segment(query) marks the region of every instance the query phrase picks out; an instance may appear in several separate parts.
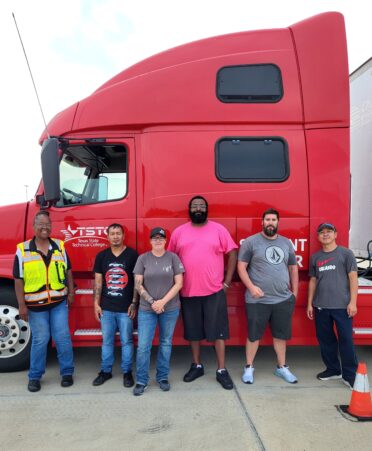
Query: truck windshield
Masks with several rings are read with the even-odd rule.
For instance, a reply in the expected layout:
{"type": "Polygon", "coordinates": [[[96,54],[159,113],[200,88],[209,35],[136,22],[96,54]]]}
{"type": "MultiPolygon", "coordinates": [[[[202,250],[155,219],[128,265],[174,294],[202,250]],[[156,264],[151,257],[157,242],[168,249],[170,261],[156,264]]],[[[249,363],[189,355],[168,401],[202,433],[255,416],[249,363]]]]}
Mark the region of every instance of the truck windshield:
{"type": "Polygon", "coordinates": [[[76,146],[70,146],[65,149],[60,164],[60,183],[61,195],[60,199],[56,205],[60,207],[78,204],[88,204],[100,202],[104,202],[123,198],[127,193],[127,148],[117,145],[78,145],[76,146]]]}

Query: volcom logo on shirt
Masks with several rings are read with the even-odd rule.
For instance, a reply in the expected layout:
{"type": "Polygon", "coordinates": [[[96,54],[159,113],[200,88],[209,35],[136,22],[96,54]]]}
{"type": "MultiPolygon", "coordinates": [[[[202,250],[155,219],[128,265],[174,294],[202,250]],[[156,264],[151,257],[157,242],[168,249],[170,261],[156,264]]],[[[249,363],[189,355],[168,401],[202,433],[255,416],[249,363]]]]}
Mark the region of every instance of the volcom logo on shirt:
{"type": "Polygon", "coordinates": [[[279,247],[275,246],[271,246],[266,249],[265,256],[268,261],[272,264],[277,265],[283,262],[284,258],[285,255],[283,250],[279,247]]]}

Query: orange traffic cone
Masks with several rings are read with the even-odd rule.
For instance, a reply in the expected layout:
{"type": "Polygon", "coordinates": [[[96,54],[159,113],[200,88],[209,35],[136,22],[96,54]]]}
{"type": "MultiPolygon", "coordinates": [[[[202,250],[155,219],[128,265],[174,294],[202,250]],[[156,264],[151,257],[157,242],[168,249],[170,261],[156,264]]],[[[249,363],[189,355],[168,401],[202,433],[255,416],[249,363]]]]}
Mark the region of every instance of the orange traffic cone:
{"type": "Polygon", "coordinates": [[[372,406],[371,395],[369,389],[369,384],[368,380],[366,364],[364,363],[359,363],[353,388],[350,404],[346,409],[346,412],[361,421],[372,421],[372,406]]]}

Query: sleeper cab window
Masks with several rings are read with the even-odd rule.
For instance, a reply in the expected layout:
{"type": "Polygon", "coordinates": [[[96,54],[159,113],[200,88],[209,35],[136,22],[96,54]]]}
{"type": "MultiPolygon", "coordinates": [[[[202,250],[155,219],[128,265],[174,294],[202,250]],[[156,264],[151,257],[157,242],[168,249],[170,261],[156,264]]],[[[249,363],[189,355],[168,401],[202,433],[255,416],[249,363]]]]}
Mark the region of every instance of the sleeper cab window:
{"type": "Polygon", "coordinates": [[[258,138],[232,137],[225,137],[216,142],[215,153],[215,168],[216,176],[220,181],[236,183],[241,182],[253,183],[258,182],[283,182],[288,178],[290,173],[287,143],[283,138],[273,137],[258,138]]]}
{"type": "Polygon", "coordinates": [[[276,103],[283,97],[283,89],[281,73],[279,67],[273,64],[257,64],[253,65],[227,66],[220,69],[217,74],[216,89],[217,98],[222,102],[227,103],[276,103]]]}

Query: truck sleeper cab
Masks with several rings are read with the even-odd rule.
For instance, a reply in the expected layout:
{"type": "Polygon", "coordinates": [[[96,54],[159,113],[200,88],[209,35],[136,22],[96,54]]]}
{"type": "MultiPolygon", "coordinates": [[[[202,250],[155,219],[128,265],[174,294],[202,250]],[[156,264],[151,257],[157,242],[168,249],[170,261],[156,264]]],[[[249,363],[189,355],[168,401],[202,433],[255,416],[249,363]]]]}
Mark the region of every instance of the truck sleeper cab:
{"type": "MultiPolygon", "coordinates": [[[[64,239],[72,264],[77,289],[75,303],[71,310],[70,325],[74,346],[96,346],[101,344],[101,335],[92,309],[93,265],[96,254],[107,246],[106,228],[110,223],[119,222],[125,227],[126,243],[141,253],[149,249],[149,230],[156,226],[163,226],[169,235],[174,228],[188,220],[187,202],[195,193],[205,196],[209,203],[209,217],[226,226],[236,243],[261,230],[261,212],[272,206],[281,211],[280,233],[291,239],[296,252],[300,273],[300,288],[293,323],[293,337],[289,344],[308,345],[316,343],[313,325],[305,315],[309,254],[318,249],[316,227],[321,221],[333,219],[337,224],[340,244],[347,245],[349,221],[349,88],[345,30],[342,14],[324,13],[284,29],[244,32],[201,40],[160,53],[129,68],[108,81],[90,96],[58,114],[47,126],[51,139],[43,133],[43,182],[39,188],[36,200],[25,205],[12,207],[12,217],[23,217],[16,234],[4,233],[8,239],[2,260],[7,268],[1,276],[7,283],[11,278],[11,263],[16,243],[32,235],[32,218],[42,204],[49,210],[53,225],[53,236],[64,239]]],[[[243,287],[236,276],[228,293],[231,345],[243,345],[247,337],[243,287]]],[[[181,318],[174,335],[174,344],[185,344],[181,318]]],[[[0,369],[6,367],[4,355],[0,357],[0,369]]],[[[262,344],[272,342],[267,331],[262,344]]],[[[369,297],[365,305],[372,305],[369,297]]]]}

